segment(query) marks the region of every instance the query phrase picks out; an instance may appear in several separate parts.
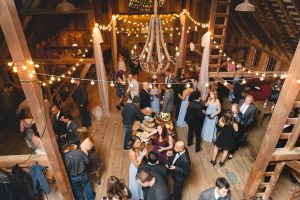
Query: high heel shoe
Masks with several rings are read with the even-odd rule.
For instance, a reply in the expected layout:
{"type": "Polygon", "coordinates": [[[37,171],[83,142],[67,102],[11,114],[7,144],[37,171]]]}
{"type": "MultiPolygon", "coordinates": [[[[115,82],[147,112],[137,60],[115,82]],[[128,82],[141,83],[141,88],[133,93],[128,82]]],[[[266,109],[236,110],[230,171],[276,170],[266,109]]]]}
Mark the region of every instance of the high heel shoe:
{"type": "Polygon", "coordinates": [[[211,160],[210,162],[214,167],[216,165],[216,161],[215,160],[211,160]]]}
{"type": "Polygon", "coordinates": [[[224,166],[224,161],[222,162],[221,160],[219,163],[220,167],[224,166]]]}

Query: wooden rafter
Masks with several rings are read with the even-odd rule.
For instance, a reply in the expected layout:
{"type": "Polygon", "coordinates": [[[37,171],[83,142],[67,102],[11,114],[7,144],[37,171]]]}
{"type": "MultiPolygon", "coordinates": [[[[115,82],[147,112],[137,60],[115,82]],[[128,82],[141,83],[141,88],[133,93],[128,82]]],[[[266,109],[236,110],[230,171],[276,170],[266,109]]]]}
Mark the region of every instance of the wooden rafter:
{"type": "Polygon", "coordinates": [[[63,11],[59,11],[55,9],[22,9],[20,13],[21,13],[21,15],[31,16],[34,15],[68,15],[73,14],[71,15],[78,14],[86,14],[92,10],[89,8],[77,8],[76,10],[72,11],[66,11],[68,12],[63,11]]]}

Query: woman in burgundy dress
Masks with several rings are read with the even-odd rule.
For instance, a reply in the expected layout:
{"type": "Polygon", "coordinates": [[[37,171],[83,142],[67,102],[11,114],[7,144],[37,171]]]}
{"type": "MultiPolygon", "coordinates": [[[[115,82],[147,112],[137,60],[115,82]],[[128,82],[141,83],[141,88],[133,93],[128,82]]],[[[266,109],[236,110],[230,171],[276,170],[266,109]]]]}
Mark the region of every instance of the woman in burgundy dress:
{"type": "Polygon", "coordinates": [[[173,143],[173,139],[171,135],[169,135],[166,127],[164,123],[161,123],[161,124],[157,126],[157,131],[154,135],[153,139],[154,143],[153,151],[154,151],[158,154],[159,160],[160,163],[163,164],[163,165],[168,163],[168,159],[167,152],[168,150],[172,150],[174,145],[173,143]]]}

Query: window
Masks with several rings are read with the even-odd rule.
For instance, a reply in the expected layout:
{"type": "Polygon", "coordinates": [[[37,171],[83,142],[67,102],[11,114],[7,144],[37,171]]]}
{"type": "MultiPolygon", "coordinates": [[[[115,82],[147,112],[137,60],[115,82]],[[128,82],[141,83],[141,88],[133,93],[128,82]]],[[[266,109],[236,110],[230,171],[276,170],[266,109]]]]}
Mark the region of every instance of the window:
{"type": "Polygon", "coordinates": [[[265,71],[274,71],[274,67],[276,63],[276,60],[271,57],[269,57],[267,62],[266,63],[265,67],[265,71]]]}
{"type": "Polygon", "coordinates": [[[255,52],[252,64],[253,66],[257,67],[260,59],[261,53],[261,51],[257,49],[256,48],[255,52]]]}

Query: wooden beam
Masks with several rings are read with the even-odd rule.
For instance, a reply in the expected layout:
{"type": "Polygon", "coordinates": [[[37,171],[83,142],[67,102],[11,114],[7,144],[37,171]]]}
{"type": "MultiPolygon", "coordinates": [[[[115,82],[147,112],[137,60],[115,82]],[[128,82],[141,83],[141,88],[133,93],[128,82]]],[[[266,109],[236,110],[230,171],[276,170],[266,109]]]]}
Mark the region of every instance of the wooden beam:
{"type": "Polygon", "coordinates": [[[57,144],[56,139],[49,117],[48,109],[44,109],[43,95],[42,97],[41,86],[37,82],[36,75],[32,78],[29,77],[29,71],[35,70],[33,66],[29,66],[28,63],[31,59],[30,53],[26,41],[14,2],[10,0],[0,0],[0,7],[1,12],[0,19],[0,24],[13,60],[18,69],[18,75],[20,80],[27,100],[41,137],[42,137],[42,141],[50,166],[55,172],[55,178],[59,189],[64,199],[69,200],[74,199],[71,188],[57,144]],[[22,70],[22,65],[28,65],[26,70],[22,70]]]}
{"type": "MultiPolygon", "coordinates": [[[[247,200],[254,196],[263,178],[264,174],[269,162],[272,160],[278,160],[278,158],[286,159],[278,151],[273,155],[275,148],[280,137],[282,133],[282,128],[285,124],[290,112],[291,111],[296,100],[300,89],[300,85],[296,82],[300,77],[300,69],[298,64],[300,63],[300,43],[299,43],[289,69],[286,79],[282,88],[281,93],[278,100],[272,115],[269,123],[263,140],[255,162],[253,166],[246,184],[244,190],[247,200]]],[[[296,152],[291,152],[288,158],[296,158],[300,159],[300,154],[296,155],[292,155],[296,152]]],[[[287,154],[286,149],[283,153],[287,154]]]]}
{"type": "Polygon", "coordinates": [[[94,58],[87,58],[79,59],[81,58],[73,59],[45,59],[33,58],[34,63],[36,63],[44,65],[75,65],[76,63],[83,64],[94,64],[95,62],[94,58]]]}
{"type": "MultiPolygon", "coordinates": [[[[236,76],[248,78],[258,78],[261,76],[257,76],[255,73],[257,72],[249,72],[251,73],[243,72],[209,72],[209,77],[215,77],[228,78],[232,78],[236,76]]],[[[287,72],[278,71],[274,72],[270,71],[272,72],[263,72],[267,75],[265,76],[272,75],[275,73],[278,75],[279,74],[285,73],[287,72]]]]}
{"type": "Polygon", "coordinates": [[[66,11],[68,12],[63,11],[59,11],[55,9],[23,9],[20,11],[21,15],[31,16],[34,15],[61,15],[78,14],[87,14],[92,9],[88,8],[77,8],[76,10],[72,11],[66,11]]]}
{"type": "Polygon", "coordinates": [[[296,160],[300,160],[300,147],[294,147],[291,151],[286,149],[287,148],[282,148],[276,149],[271,158],[271,161],[281,161],[296,160]]]}
{"type": "Polygon", "coordinates": [[[278,163],[276,166],[272,176],[271,177],[271,178],[262,197],[262,199],[269,199],[269,197],[270,197],[273,190],[274,186],[278,180],[278,178],[279,178],[283,168],[285,166],[285,162],[280,162],[282,163],[278,163]]]}
{"type": "Polygon", "coordinates": [[[295,125],[292,130],[291,134],[285,146],[285,149],[291,151],[295,145],[299,136],[300,132],[300,116],[297,120],[297,121],[295,125]]]}
{"type": "Polygon", "coordinates": [[[43,166],[49,166],[49,164],[47,156],[44,154],[25,154],[21,155],[16,155],[0,156],[0,164],[1,168],[11,168],[17,163],[21,163],[21,164],[18,165],[23,168],[24,167],[29,167],[36,162],[43,166]],[[28,159],[29,157],[30,159],[26,162],[22,163],[22,162],[28,159]]]}
{"type": "Polygon", "coordinates": [[[288,161],[287,160],[286,165],[290,167],[299,173],[300,173],[300,162],[298,161],[294,161],[296,160],[292,161],[288,161]]]}

